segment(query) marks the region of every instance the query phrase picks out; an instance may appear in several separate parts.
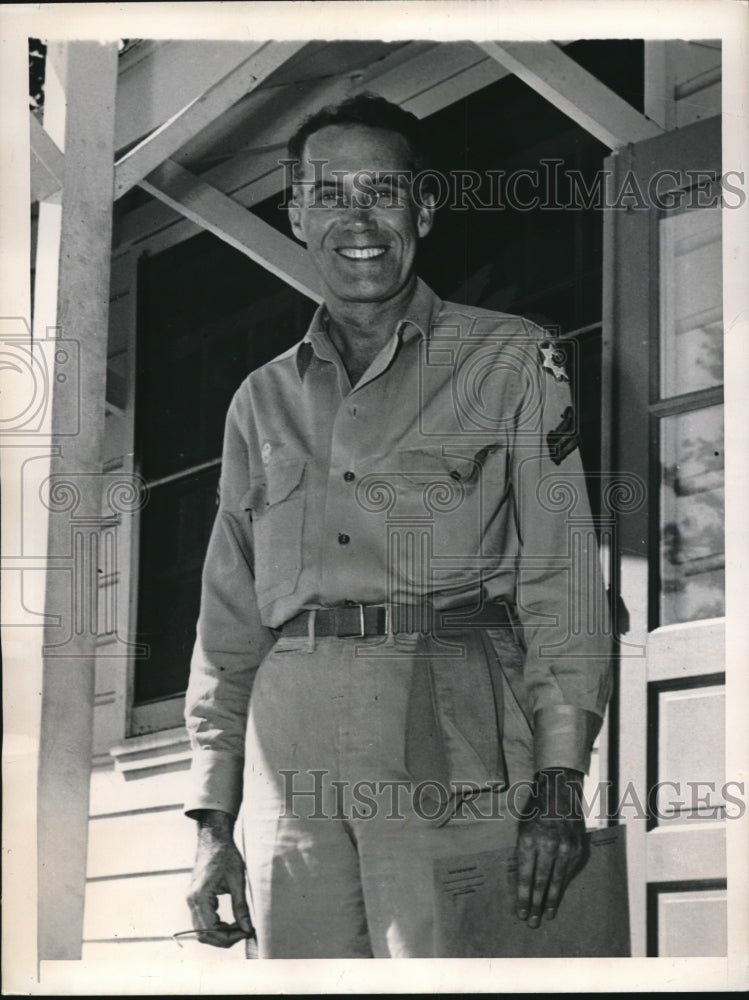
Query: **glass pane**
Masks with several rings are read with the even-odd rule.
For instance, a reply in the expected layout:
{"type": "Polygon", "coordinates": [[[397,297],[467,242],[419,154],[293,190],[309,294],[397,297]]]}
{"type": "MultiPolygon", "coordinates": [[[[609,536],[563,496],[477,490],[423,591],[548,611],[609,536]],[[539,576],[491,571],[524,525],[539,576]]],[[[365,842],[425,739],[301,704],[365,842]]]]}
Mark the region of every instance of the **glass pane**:
{"type": "Polygon", "coordinates": [[[136,433],[141,473],[149,482],[220,457],[225,417],[232,395],[249,372],[297,342],[302,337],[314,304],[276,277],[209,233],[204,233],[155,255],[141,258],[138,285],[138,321],[136,433]]]}
{"type": "Polygon", "coordinates": [[[666,417],[661,420],[660,555],[661,582],[660,623],[667,624],[724,615],[724,494],[723,405],[716,405],[686,413],[666,417]]]}
{"type": "Polygon", "coordinates": [[[136,705],[185,691],[199,608],[202,567],[217,506],[217,491],[220,469],[218,465],[201,472],[183,477],[153,489],[141,516],[138,639],[149,646],[149,658],[136,661],[134,697],[136,705]]]}
{"type": "Polygon", "coordinates": [[[660,391],[662,399],[723,384],[722,305],[721,222],[721,209],[714,207],[667,216],[659,221],[660,249],[660,391]]]}

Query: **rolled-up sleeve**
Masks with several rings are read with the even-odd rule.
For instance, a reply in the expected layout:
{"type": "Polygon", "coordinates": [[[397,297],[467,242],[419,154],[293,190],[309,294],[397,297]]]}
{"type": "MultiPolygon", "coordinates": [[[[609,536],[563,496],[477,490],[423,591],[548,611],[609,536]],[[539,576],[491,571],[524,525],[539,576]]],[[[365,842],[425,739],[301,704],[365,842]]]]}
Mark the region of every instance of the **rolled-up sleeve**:
{"type": "Polygon", "coordinates": [[[184,811],[189,815],[200,809],[220,810],[236,815],[241,803],[245,737],[249,700],[257,667],[274,642],[274,635],[260,620],[255,593],[250,513],[242,509],[249,482],[248,413],[239,390],[228,412],[224,436],[219,505],[204,564],[199,618],[186,698],[185,720],[193,751],[189,790],[184,811]]]}
{"type": "Polygon", "coordinates": [[[527,350],[528,377],[516,413],[511,450],[512,477],[519,544],[517,603],[526,652],[524,674],[533,721],[536,769],[566,767],[588,772],[592,746],[600,728],[611,689],[611,634],[609,613],[602,579],[597,538],[590,508],[577,438],[576,415],[559,353],[551,361],[542,331],[531,332],[527,350]]]}

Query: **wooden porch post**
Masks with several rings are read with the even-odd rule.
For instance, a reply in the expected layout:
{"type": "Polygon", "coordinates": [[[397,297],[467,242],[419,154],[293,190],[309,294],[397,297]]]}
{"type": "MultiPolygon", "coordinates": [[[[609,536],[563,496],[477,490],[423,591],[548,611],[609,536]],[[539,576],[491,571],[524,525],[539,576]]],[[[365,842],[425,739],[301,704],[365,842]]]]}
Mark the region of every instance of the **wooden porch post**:
{"type": "Polygon", "coordinates": [[[38,956],[40,960],[81,958],[92,733],[96,629],[97,525],[101,512],[101,471],[105,410],[105,389],[113,186],[115,96],[117,75],[117,43],[73,42],[49,47],[62,89],[61,98],[45,109],[45,126],[64,152],[57,302],[58,343],[51,375],[53,452],[49,481],[41,493],[49,512],[46,613],[51,616],[45,629],[38,795],[38,956]]]}

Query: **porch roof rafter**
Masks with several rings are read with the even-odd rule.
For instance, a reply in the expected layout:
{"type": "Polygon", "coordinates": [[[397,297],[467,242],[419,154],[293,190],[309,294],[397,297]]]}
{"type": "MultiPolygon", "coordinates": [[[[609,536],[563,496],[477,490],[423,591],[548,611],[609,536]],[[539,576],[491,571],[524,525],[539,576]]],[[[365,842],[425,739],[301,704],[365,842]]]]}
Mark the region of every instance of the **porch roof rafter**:
{"type": "Polygon", "coordinates": [[[64,155],[33,113],[29,112],[31,163],[31,202],[47,200],[59,192],[63,186],[64,172],[64,155]]]}
{"type": "Polygon", "coordinates": [[[553,42],[504,42],[489,41],[475,43],[486,53],[611,149],[615,150],[629,144],[654,137],[662,133],[662,129],[639,112],[564,52],[553,42]]]}
{"type": "Polygon", "coordinates": [[[227,74],[190,102],[118,160],[115,165],[115,199],[119,198],[170,157],[205,128],[222,115],[235,103],[259,86],[271,74],[305,46],[306,42],[267,42],[257,46],[252,54],[238,62],[227,74]]]}
{"type": "Polygon", "coordinates": [[[140,183],[144,190],[176,210],[203,229],[213,233],[273,273],[305,295],[319,302],[322,298],[318,286],[318,278],[310,259],[303,248],[223,193],[173,161],[167,161],[140,183]]]}

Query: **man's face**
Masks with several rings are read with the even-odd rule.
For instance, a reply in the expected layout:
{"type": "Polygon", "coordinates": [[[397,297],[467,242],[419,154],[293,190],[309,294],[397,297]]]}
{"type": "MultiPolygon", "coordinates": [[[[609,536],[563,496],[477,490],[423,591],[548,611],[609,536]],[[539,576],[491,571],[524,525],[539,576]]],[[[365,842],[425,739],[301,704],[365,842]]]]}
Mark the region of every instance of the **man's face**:
{"type": "Polygon", "coordinates": [[[411,195],[411,166],[407,144],[399,134],[382,129],[356,125],[327,126],[311,135],[306,142],[299,183],[294,186],[294,203],[289,210],[293,233],[305,243],[323,283],[326,300],[368,303],[388,301],[409,286],[414,277],[414,263],[418,239],[430,231],[433,219],[432,207],[416,206],[411,195]]]}

